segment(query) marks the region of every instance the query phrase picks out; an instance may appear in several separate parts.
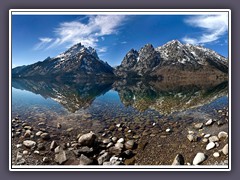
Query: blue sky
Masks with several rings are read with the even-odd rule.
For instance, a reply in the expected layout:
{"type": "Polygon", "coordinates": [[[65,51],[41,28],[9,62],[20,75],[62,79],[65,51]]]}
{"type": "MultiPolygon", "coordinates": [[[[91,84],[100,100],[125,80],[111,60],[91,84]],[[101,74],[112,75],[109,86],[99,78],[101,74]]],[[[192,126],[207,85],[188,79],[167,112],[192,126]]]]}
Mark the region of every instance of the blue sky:
{"type": "Polygon", "coordinates": [[[13,67],[31,64],[38,61],[42,61],[49,56],[54,57],[63,52],[73,45],[80,42],[87,47],[91,46],[95,48],[100,58],[113,66],[119,65],[127,52],[132,48],[139,50],[144,44],[151,43],[155,47],[160,46],[176,38],[183,43],[199,44],[211,49],[226,57],[228,56],[228,23],[227,12],[215,15],[87,15],[89,16],[81,15],[12,15],[12,63],[13,67]]]}

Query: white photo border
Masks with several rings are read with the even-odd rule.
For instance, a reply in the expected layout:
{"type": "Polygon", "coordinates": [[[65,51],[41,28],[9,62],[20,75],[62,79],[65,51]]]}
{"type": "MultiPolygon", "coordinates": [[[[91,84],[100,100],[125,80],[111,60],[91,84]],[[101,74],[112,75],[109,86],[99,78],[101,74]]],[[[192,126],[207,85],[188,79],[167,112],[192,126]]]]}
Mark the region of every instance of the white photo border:
{"type": "Polygon", "coordinates": [[[231,108],[231,9],[10,9],[9,12],[9,171],[231,171],[231,108]],[[165,15],[196,15],[213,14],[224,13],[222,12],[228,13],[228,51],[229,55],[228,60],[229,67],[228,74],[228,93],[229,115],[228,127],[229,137],[229,161],[228,165],[207,165],[189,166],[185,165],[181,166],[161,165],[157,166],[153,165],[131,165],[123,166],[89,165],[85,166],[77,165],[21,165],[12,165],[12,137],[11,133],[12,113],[12,47],[12,16],[15,15],[100,15],[108,14],[115,15],[165,15]]]}

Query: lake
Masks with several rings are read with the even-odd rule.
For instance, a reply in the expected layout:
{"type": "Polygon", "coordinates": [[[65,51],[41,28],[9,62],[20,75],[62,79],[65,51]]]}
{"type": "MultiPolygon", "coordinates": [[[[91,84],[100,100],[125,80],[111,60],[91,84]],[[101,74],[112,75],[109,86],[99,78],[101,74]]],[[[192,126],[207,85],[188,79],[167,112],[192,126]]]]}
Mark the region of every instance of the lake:
{"type": "Polygon", "coordinates": [[[87,121],[89,120],[98,122],[104,128],[108,127],[108,123],[126,121],[133,123],[146,122],[154,122],[165,115],[170,119],[182,119],[182,117],[189,116],[196,118],[202,118],[214,115],[214,110],[228,106],[228,83],[224,82],[217,85],[194,85],[168,84],[160,82],[146,82],[140,81],[128,82],[124,81],[106,82],[92,82],[90,81],[78,82],[47,80],[41,80],[13,79],[12,84],[12,117],[19,116],[30,121],[34,121],[45,120],[51,123],[59,121],[76,125],[82,125],[82,121],[87,121]]]}

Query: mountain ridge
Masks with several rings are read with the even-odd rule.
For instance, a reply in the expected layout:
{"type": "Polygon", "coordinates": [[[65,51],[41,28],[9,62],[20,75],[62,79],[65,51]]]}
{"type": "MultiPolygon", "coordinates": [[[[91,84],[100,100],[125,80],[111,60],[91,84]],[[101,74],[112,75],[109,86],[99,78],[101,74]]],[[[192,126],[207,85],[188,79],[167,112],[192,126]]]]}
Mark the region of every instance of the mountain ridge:
{"type": "Polygon", "coordinates": [[[174,78],[187,78],[188,75],[193,74],[197,77],[204,76],[204,73],[211,78],[225,77],[228,72],[228,60],[213,50],[198,45],[184,44],[177,40],[172,40],[161,46],[154,48],[152,44],[145,44],[140,50],[130,49],[123,59],[120,65],[115,68],[111,67],[108,63],[101,60],[98,56],[96,50],[91,47],[87,48],[80,43],[74,45],[64,52],[53,58],[48,57],[44,60],[30,65],[17,67],[11,70],[13,77],[56,77],[63,78],[61,77],[82,78],[134,78],[157,77],[174,78]]]}

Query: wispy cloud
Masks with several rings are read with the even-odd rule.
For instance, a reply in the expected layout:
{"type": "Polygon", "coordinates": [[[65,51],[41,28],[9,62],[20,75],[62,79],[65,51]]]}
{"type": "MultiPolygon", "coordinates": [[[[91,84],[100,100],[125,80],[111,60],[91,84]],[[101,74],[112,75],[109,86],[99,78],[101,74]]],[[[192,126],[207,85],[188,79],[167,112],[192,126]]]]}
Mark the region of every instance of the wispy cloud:
{"type": "Polygon", "coordinates": [[[228,17],[227,13],[220,13],[222,14],[212,15],[205,15],[193,16],[189,18],[185,19],[185,23],[186,23],[191,26],[201,28],[202,32],[200,36],[198,34],[198,37],[192,37],[186,36],[183,38],[182,39],[185,43],[196,44],[203,44],[213,42],[217,40],[223,36],[228,30],[228,17]]]}
{"type": "Polygon", "coordinates": [[[122,41],[121,44],[127,44],[127,41],[122,41]]]}
{"type": "Polygon", "coordinates": [[[48,44],[51,42],[52,42],[53,39],[51,38],[39,38],[39,40],[40,42],[35,45],[34,48],[36,50],[42,49],[43,48],[48,44]]]}
{"type": "Polygon", "coordinates": [[[126,16],[122,15],[97,15],[95,16],[87,16],[88,20],[84,22],[86,23],[81,22],[81,19],[74,21],[60,23],[58,27],[54,30],[54,39],[53,37],[49,38],[45,38],[45,40],[49,39],[50,41],[48,42],[41,38],[39,43],[36,45],[37,49],[48,49],[56,47],[62,45],[66,45],[64,46],[68,47],[80,42],[84,45],[86,46],[90,46],[95,48],[102,52],[106,52],[106,47],[98,47],[98,44],[99,40],[104,40],[106,35],[117,34],[118,32],[119,27],[123,24],[124,21],[126,16]]]}

